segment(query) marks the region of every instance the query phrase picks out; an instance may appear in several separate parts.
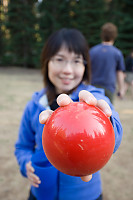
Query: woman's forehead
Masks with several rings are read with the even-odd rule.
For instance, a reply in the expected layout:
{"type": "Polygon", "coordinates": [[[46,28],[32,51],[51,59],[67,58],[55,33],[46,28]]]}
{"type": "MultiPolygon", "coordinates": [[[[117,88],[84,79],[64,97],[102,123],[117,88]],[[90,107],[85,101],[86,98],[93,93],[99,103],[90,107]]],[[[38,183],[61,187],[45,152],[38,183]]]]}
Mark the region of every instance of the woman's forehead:
{"type": "Polygon", "coordinates": [[[56,54],[57,55],[67,55],[65,56],[72,54],[70,55],[76,57],[74,56],[78,57],[76,56],[81,57],[83,56],[81,54],[77,54],[76,52],[73,51],[75,50],[71,51],[73,50],[70,51],[69,47],[67,47],[64,43],[56,54]]]}

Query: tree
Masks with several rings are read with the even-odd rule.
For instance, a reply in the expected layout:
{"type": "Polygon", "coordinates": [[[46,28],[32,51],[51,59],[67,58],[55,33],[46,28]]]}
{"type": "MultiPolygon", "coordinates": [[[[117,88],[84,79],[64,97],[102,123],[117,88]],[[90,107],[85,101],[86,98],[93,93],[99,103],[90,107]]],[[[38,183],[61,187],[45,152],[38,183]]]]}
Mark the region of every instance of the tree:
{"type": "Polygon", "coordinates": [[[40,3],[39,7],[40,19],[39,17],[40,25],[40,31],[42,31],[42,37],[46,37],[47,38],[51,33],[57,29],[64,27],[68,27],[75,28],[79,29],[85,36],[91,46],[94,45],[99,42],[100,38],[100,28],[103,23],[104,23],[105,5],[105,1],[103,0],[99,0],[95,1],[91,0],[90,1],[86,0],[83,1],[79,0],[80,1],[74,0],[68,0],[60,1],[62,0],[50,1],[46,2],[45,0],[40,3]]]}
{"type": "Polygon", "coordinates": [[[36,21],[34,10],[34,6],[35,0],[10,0],[8,7],[8,22],[6,25],[10,32],[10,47],[9,49],[12,53],[12,63],[19,65],[28,66],[28,67],[32,66],[33,68],[34,64],[33,60],[34,56],[34,43],[36,42],[35,35],[35,30],[34,28],[36,21]]]}
{"type": "Polygon", "coordinates": [[[51,33],[55,32],[54,31],[63,27],[68,27],[69,25],[69,20],[68,1],[57,0],[55,1],[47,1],[43,0],[38,6],[38,14],[39,12],[38,23],[40,28],[40,32],[42,40],[43,44],[44,43],[51,33]]]}
{"type": "Polygon", "coordinates": [[[89,0],[80,1],[82,0],[77,1],[73,1],[75,0],[71,1],[71,6],[72,4],[73,9],[71,12],[73,11],[73,15],[71,18],[71,25],[80,30],[84,35],[88,41],[91,47],[92,46],[96,44],[100,41],[100,29],[103,24],[105,21],[105,5],[106,5],[104,0],[99,0],[95,1],[91,0],[87,1],[89,0]]]}
{"type": "Polygon", "coordinates": [[[110,21],[114,22],[117,26],[119,31],[118,38],[116,41],[116,46],[121,49],[125,56],[129,54],[130,51],[133,47],[133,21],[132,23],[133,15],[133,11],[132,13],[133,7],[133,1],[131,0],[118,0],[114,1],[112,0],[109,4],[109,17],[110,21]]]}
{"type": "Polygon", "coordinates": [[[5,24],[4,26],[5,20],[5,13],[6,11],[2,0],[0,7],[0,64],[3,64],[3,59],[5,52],[6,41],[5,40],[5,24]]]}
{"type": "Polygon", "coordinates": [[[133,41],[133,24],[132,22],[133,14],[132,10],[133,6],[133,1],[131,0],[66,0],[57,0],[51,1],[41,0],[43,1],[35,0],[9,0],[8,8],[3,13],[3,4],[0,8],[1,13],[0,20],[1,20],[0,37],[0,63],[6,60],[6,64],[18,65],[32,67],[39,66],[40,54],[43,46],[45,42],[51,33],[59,29],[64,27],[71,28],[77,28],[83,33],[86,38],[88,42],[90,47],[95,45],[100,42],[100,30],[102,25],[106,22],[112,22],[117,25],[119,32],[118,37],[116,41],[116,46],[121,49],[124,53],[124,55],[127,55],[132,47],[133,41]],[[5,18],[2,22],[1,17],[2,15],[5,18]]]}
{"type": "Polygon", "coordinates": [[[133,8],[133,1],[129,0],[122,0],[121,3],[122,3],[121,10],[121,14],[122,12],[120,19],[120,25],[119,29],[120,33],[118,43],[117,43],[118,45],[122,50],[125,56],[128,55],[133,47],[133,10],[132,12],[133,8]]]}

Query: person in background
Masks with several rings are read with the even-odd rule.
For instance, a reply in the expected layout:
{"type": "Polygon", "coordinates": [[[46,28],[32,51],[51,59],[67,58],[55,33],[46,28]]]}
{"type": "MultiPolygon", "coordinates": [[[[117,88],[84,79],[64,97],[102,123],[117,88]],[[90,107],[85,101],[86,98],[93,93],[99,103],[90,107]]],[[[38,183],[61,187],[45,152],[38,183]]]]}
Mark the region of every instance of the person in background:
{"type": "Polygon", "coordinates": [[[118,89],[119,97],[123,99],[124,93],[124,75],[125,67],[124,58],[121,51],[113,45],[117,37],[117,28],[114,24],[110,23],[105,23],[101,28],[101,38],[102,42],[98,45],[94,46],[90,49],[90,55],[91,63],[92,77],[91,84],[97,87],[106,89],[105,90],[105,95],[109,97],[112,103],[113,103],[115,91],[116,89],[116,82],[118,85],[118,89]]]}
{"type": "Polygon", "coordinates": [[[126,70],[125,85],[125,95],[129,87],[131,88],[131,93],[133,98],[133,49],[132,49],[130,54],[125,60],[126,66],[126,70]]]}
{"type": "MultiPolygon", "coordinates": [[[[42,74],[44,81],[44,86],[41,91],[35,92],[31,100],[27,103],[21,120],[18,138],[15,144],[15,155],[19,165],[22,175],[28,179],[32,185],[28,200],[36,200],[36,197],[34,193],[33,187],[39,187],[40,181],[40,177],[37,176],[31,162],[32,156],[38,151],[43,150],[42,143],[42,133],[45,122],[52,112],[60,106],[68,105],[72,101],[83,101],[90,105],[96,106],[99,108],[109,117],[113,127],[115,136],[115,144],[114,151],[115,153],[121,143],[122,135],[122,126],[118,115],[110,101],[105,95],[103,90],[90,85],[90,61],[88,51],[88,46],[86,40],[81,32],[76,29],[68,29],[64,28],[57,31],[50,36],[44,46],[41,57],[42,74]],[[40,117],[40,123],[39,120],[39,115],[40,117]]],[[[100,173],[99,171],[92,175],[85,176],[81,178],[67,175],[59,171],[58,172],[58,181],[57,179],[58,190],[55,197],[56,200],[102,200],[102,189],[100,173]]]]}

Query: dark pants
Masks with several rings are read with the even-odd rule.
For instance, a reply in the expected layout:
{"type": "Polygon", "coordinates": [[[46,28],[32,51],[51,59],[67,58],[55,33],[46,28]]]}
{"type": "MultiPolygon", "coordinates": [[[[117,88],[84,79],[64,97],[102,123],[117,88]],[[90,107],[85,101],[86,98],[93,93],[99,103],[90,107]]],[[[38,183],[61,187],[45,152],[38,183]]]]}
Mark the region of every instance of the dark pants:
{"type": "Polygon", "coordinates": [[[36,199],[32,193],[31,194],[31,190],[29,196],[28,200],[36,200],[36,199]]]}
{"type": "Polygon", "coordinates": [[[114,93],[113,93],[109,90],[100,85],[94,85],[95,87],[104,89],[105,90],[105,94],[110,100],[113,105],[114,99],[114,93]]]}
{"type": "MultiPolygon", "coordinates": [[[[30,190],[30,194],[28,200],[37,200],[33,195],[30,190]]],[[[103,200],[102,194],[95,200],[103,200]]]]}

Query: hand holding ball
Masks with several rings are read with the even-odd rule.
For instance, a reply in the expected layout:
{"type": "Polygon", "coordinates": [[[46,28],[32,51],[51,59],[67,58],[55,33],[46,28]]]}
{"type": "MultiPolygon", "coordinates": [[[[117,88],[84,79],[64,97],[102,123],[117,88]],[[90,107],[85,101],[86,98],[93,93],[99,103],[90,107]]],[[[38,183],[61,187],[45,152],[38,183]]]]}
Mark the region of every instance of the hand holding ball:
{"type": "Polygon", "coordinates": [[[43,132],[42,139],[43,148],[48,159],[55,168],[64,173],[68,175],[77,176],[85,176],[94,173],[102,168],[109,160],[113,152],[115,143],[115,136],[113,128],[111,123],[107,116],[99,109],[95,106],[89,105],[84,102],[74,102],[62,107],[60,107],[54,111],[50,117],[46,122],[43,132]]]}

